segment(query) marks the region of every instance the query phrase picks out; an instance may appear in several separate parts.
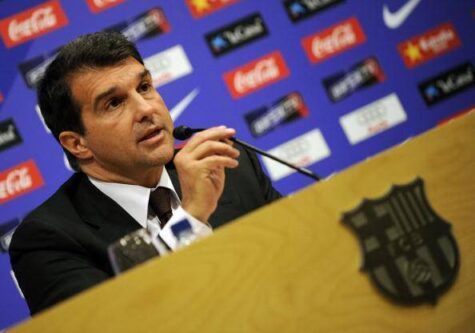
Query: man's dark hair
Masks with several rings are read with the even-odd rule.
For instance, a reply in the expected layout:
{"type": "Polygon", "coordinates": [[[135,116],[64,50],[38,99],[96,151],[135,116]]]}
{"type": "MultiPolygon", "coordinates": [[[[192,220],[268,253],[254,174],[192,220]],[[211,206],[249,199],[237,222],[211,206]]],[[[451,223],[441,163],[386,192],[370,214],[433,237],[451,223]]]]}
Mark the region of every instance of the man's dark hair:
{"type": "MultiPolygon", "coordinates": [[[[143,64],[143,60],[134,44],[126,39],[122,34],[115,32],[99,32],[91,34],[83,35],[61,48],[58,54],[47,68],[37,90],[38,103],[45,122],[58,142],[60,133],[64,131],[72,131],[82,134],[86,133],[81,118],[81,106],[74,100],[68,81],[74,73],[83,70],[107,67],[114,65],[130,57],[134,58],[143,64]]],[[[79,169],[78,163],[73,155],[63,148],[70,164],[75,170],[79,169]]]]}

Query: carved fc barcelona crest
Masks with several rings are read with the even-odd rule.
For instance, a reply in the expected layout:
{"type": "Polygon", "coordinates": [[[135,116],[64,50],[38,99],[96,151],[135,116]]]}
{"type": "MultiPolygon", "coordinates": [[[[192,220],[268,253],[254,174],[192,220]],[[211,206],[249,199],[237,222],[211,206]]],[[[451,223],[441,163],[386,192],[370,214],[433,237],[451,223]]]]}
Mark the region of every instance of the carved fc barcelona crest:
{"type": "Polygon", "coordinates": [[[406,304],[415,304],[423,302],[435,303],[438,297],[449,288],[455,279],[459,266],[459,255],[457,245],[451,233],[451,226],[435,213],[429,204],[424,192],[424,185],[422,179],[418,178],[412,183],[402,186],[393,186],[389,193],[384,197],[370,200],[366,199],[355,209],[344,214],[343,220],[358,236],[364,257],[362,268],[370,277],[379,290],[393,301],[406,304]]]}

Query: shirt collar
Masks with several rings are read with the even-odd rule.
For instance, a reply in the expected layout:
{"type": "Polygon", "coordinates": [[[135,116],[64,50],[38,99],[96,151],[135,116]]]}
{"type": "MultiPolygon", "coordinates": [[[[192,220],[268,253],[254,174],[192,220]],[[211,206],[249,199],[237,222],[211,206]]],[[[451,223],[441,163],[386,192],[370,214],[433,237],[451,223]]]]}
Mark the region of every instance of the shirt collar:
{"type": "Polygon", "coordinates": [[[180,204],[180,200],[175,190],[170,177],[165,168],[164,167],[158,184],[154,188],[150,188],[137,185],[105,182],[88,176],[89,179],[93,185],[97,187],[100,191],[116,202],[144,228],[147,226],[148,207],[150,192],[160,186],[168,188],[172,194],[172,209],[177,209],[180,204]]]}

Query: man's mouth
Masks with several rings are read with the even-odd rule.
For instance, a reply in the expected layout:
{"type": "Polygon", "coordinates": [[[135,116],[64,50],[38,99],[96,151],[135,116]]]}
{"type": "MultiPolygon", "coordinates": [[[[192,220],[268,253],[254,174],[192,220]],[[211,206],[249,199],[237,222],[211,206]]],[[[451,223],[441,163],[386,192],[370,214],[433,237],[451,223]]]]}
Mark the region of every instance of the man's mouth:
{"type": "Polygon", "coordinates": [[[138,141],[141,142],[148,140],[155,137],[155,136],[159,135],[162,131],[162,129],[160,128],[157,128],[150,130],[145,133],[138,141]]]}

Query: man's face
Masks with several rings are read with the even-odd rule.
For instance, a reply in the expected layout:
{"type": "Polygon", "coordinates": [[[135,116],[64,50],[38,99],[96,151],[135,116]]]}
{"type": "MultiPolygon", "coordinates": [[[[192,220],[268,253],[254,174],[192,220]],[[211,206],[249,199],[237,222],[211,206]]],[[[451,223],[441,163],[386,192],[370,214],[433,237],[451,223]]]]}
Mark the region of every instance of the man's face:
{"type": "Polygon", "coordinates": [[[173,156],[173,124],[167,108],[161,97],[153,87],[150,74],[139,62],[131,57],[118,64],[110,67],[94,69],[89,69],[73,74],[69,82],[73,96],[81,109],[81,115],[85,130],[84,139],[91,156],[86,162],[106,173],[113,178],[134,178],[142,173],[149,173],[156,168],[169,162],[173,156]]]}

